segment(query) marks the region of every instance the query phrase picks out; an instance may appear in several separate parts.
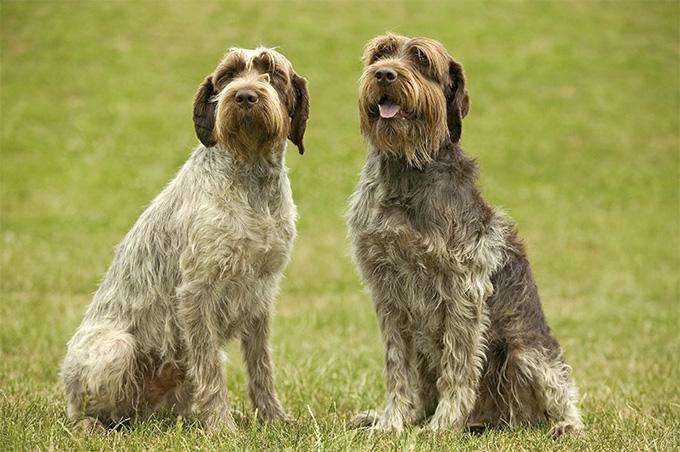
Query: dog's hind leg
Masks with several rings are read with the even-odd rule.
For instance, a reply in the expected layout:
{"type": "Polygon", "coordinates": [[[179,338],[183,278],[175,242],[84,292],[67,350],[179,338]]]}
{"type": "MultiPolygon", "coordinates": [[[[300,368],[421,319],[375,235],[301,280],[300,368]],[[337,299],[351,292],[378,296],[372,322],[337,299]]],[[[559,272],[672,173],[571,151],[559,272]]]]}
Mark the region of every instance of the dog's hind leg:
{"type": "Polygon", "coordinates": [[[529,377],[537,400],[541,405],[552,425],[551,430],[551,436],[558,437],[569,435],[578,435],[583,432],[584,428],[577,405],[578,399],[578,391],[571,377],[571,368],[564,362],[561,352],[553,353],[547,353],[536,350],[524,352],[518,356],[517,363],[525,374],[529,377]]]}
{"type": "Polygon", "coordinates": [[[134,413],[136,405],[139,400],[140,390],[134,337],[123,330],[112,328],[93,327],[79,333],[70,344],[67,356],[62,367],[62,376],[66,392],[68,415],[72,421],[86,420],[88,426],[96,419],[108,428],[129,419],[134,413]]]}

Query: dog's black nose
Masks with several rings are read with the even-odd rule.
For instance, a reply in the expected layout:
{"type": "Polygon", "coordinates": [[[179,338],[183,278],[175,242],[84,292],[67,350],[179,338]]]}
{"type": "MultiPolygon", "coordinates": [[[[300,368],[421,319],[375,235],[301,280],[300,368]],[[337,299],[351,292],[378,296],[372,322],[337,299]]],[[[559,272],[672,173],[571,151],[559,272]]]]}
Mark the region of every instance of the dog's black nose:
{"type": "Polygon", "coordinates": [[[247,105],[251,105],[257,103],[259,98],[257,93],[252,90],[242,89],[237,91],[235,97],[236,103],[243,106],[247,105]]]}
{"type": "Polygon", "coordinates": [[[384,84],[392,83],[397,79],[397,75],[396,71],[390,68],[380,68],[375,73],[375,77],[379,83],[384,84]]]}

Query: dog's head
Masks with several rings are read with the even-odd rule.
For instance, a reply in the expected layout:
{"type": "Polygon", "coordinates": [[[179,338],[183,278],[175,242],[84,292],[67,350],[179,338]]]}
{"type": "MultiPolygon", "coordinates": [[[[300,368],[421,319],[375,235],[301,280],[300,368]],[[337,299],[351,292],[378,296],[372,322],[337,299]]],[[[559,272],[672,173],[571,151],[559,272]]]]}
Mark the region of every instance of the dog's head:
{"type": "Polygon", "coordinates": [[[209,147],[220,143],[232,152],[243,154],[267,150],[288,137],[298,148],[301,155],[304,151],[303,139],[309,112],[309,100],[306,80],[294,71],[291,63],[281,54],[273,49],[259,48],[252,50],[231,48],[212,74],[208,75],[200,86],[195,97],[193,117],[197,136],[204,145],[209,147]]]}
{"type": "Polygon", "coordinates": [[[366,44],[363,56],[364,70],[360,80],[360,94],[359,105],[362,134],[380,151],[400,155],[416,165],[429,157],[431,152],[437,149],[448,136],[454,143],[460,140],[463,119],[469,111],[469,101],[462,66],[451,57],[441,43],[432,39],[419,37],[413,38],[392,34],[387,34],[373,39],[366,44]]]}

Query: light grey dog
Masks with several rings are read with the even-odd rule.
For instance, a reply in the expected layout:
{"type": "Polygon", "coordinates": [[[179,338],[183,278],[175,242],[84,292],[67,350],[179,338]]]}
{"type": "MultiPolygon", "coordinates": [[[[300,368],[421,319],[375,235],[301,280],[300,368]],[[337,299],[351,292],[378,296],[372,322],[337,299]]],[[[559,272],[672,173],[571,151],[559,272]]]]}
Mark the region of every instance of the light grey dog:
{"type": "Polygon", "coordinates": [[[463,119],[470,109],[462,68],[437,40],[388,35],[370,41],[365,50],[359,105],[362,132],[372,146],[351,203],[348,219],[354,254],[363,278],[372,294],[385,347],[386,406],[383,412],[363,412],[350,421],[351,426],[372,426],[384,430],[401,430],[405,424],[425,422],[432,430],[527,424],[550,421],[553,435],[578,434],[583,428],[577,405],[577,392],[560,347],[547,326],[526,253],[510,219],[486,203],[476,185],[477,167],[459,145],[463,119]]]}
{"type": "Polygon", "coordinates": [[[287,419],[274,389],[274,368],[268,346],[272,306],[295,236],[296,211],[284,162],[287,136],[303,152],[303,138],[310,106],[305,80],[295,73],[289,61],[273,49],[260,48],[253,50],[231,49],[199,88],[194,105],[194,122],[201,144],[172,181],[147,208],[117,248],[114,259],[69,346],[62,370],[70,418],[87,426],[111,426],[140,415],[162,409],[184,416],[195,413],[208,429],[236,427],[228,404],[221,353],[225,340],[239,336],[249,376],[249,394],[260,418],[267,421],[287,419]]]}

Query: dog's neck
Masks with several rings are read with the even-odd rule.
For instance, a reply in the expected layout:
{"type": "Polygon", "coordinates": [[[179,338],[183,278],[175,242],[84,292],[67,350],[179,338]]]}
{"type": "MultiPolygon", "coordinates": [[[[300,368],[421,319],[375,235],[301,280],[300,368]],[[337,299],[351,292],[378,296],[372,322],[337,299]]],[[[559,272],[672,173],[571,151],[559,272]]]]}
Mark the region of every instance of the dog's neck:
{"type": "Polygon", "coordinates": [[[434,150],[428,153],[429,158],[420,162],[416,165],[400,155],[374,150],[379,162],[380,170],[385,180],[396,181],[406,181],[413,178],[422,179],[423,175],[434,172],[445,171],[452,171],[457,178],[470,179],[476,179],[477,169],[474,160],[467,156],[458,144],[446,139],[434,150]]]}
{"type": "Polygon", "coordinates": [[[240,152],[234,152],[227,147],[221,144],[216,145],[217,150],[225,157],[225,161],[228,165],[231,178],[238,180],[242,179],[248,180],[250,184],[253,180],[263,180],[275,175],[279,174],[284,167],[284,157],[286,145],[285,140],[272,146],[264,149],[240,150],[240,152]]]}
{"type": "Polygon", "coordinates": [[[199,148],[196,158],[202,160],[204,165],[211,173],[213,178],[220,183],[236,185],[249,189],[256,187],[263,189],[272,185],[278,185],[281,176],[284,172],[285,164],[284,154],[287,142],[283,141],[268,149],[249,152],[234,153],[221,144],[208,148],[204,147],[199,148]]]}
{"type": "Polygon", "coordinates": [[[458,144],[447,140],[437,151],[431,154],[432,158],[426,163],[418,167],[411,165],[406,159],[374,150],[369,159],[374,161],[368,165],[376,165],[380,176],[376,178],[380,187],[381,204],[385,207],[396,208],[409,219],[412,226],[420,230],[452,223],[460,222],[465,215],[469,219],[484,209],[484,202],[477,186],[477,166],[474,160],[466,155],[458,144]],[[447,205],[446,209],[442,210],[442,205],[447,205]]]}
{"type": "Polygon", "coordinates": [[[201,146],[195,153],[193,157],[209,175],[205,180],[207,189],[216,196],[220,197],[228,187],[238,187],[238,191],[245,194],[248,202],[254,211],[269,212],[277,210],[281,206],[282,193],[286,192],[287,181],[285,169],[285,155],[286,142],[282,141],[267,152],[259,152],[250,154],[245,159],[240,153],[238,156],[219,144],[208,148],[201,146]]]}
{"type": "Polygon", "coordinates": [[[240,150],[240,152],[236,152],[221,144],[215,146],[222,152],[228,154],[231,158],[232,166],[245,174],[268,172],[272,170],[279,170],[283,168],[286,145],[285,140],[272,146],[260,149],[240,150]]]}

